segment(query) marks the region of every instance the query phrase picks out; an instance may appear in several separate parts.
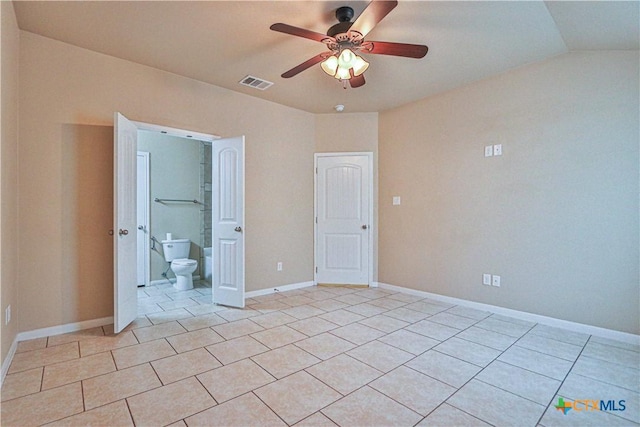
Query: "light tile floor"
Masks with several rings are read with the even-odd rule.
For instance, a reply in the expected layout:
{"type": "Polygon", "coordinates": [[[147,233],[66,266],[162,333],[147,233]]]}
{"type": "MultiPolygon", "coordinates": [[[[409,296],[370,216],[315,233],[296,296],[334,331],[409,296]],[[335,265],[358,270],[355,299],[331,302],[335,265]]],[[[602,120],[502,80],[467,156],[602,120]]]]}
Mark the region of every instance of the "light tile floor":
{"type": "Polygon", "coordinates": [[[52,425],[147,426],[291,426],[408,426],[515,425],[519,426],[590,425],[640,425],[640,347],[378,288],[365,289],[313,287],[247,299],[244,311],[209,304],[211,289],[200,285],[193,290],[180,292],[165,284],[139,290],[139,319],[115,337],[112,325],[20,343],[2,389],[1,425],[6,426],[52,425]],[[583,403],[565,414],[555,408],[561,397],[565,401],[600,400],[616,402],[616,408],[625,410],[592,411],[583,403]]]}

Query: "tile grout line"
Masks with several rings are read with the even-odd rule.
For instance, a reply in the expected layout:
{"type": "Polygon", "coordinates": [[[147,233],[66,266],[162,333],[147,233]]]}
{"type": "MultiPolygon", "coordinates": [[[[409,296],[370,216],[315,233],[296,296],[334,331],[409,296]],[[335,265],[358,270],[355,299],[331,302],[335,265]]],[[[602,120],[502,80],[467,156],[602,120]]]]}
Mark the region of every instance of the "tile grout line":
{"type": "MultiPolygon", "coordinates": [[[[477,366],[481,368],[480,370],[459,387],[458,386],[456,392],[453,393],[441,403],[446,403],[451,406],[466,413],[468,413],[462,409],[451,403],[448,401],[454,396],[464,387],[477,377],[480,373],[484,371],[485,368],[499,357],[506,351],[513,346],[514,346],[517,341],[516,341],[508,347],[508,348],[501,352],[499,356],[495,357],[492,361],[484,367],[477,366]]],[[[515,394],[496,386],[492,385],[491,386],[499,389],[505,392],[513,395],[519,397],[521,397],[515,394]]],[[[493,424],[491,422],[482,419],[472,414],[469,414],[489,424],[493,424]]],[[[526,335],[535,325],[534,323],[522,336],[526,335]]],[[[475,324],[470,326],[462,331],[458,332],[459,333],[475,325],[475,324]]],[[[479,320],[476,324],[480,322],[479,320]]],[[[449,357],[454,357],[453,355],[449,357]]],[[[471,363],[466,361],[464,362],[471,363]]],[[[455,336],[459,334],[453,335],[455,336]]],[[[544,416],[544,410],[543,413],[544,416]]],[[[438,350],[433,350],[436,351],[438,350]]],[[[440,353],[443,354],[445,353],[440,353]]],[[[463,359],[458,359],[461,360],[463,359]]],[[[479,381],[481,380],[476,380],[479,381]]]]}
{"type": "Polygon", "coordinates": [[[565,376],[557,388],[556,391],[549,402],[545,407],[545,411],[542,414],[537,420],[537,424],[540,424],[545,415],[547,411],[553,403],[553,400],[558,394],[564,383],[571,373],[577,361],[586,347],[592,336],[589,337],[583,346],[575,360],[572,362],[572,366],[567,372],[565,376]]]}

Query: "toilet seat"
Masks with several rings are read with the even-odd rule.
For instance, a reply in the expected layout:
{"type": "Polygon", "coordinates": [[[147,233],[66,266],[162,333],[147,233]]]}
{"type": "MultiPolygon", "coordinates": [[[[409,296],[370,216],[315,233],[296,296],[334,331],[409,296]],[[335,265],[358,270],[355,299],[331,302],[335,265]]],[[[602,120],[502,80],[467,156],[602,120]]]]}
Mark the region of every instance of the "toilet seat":
{"type": "Polygon", "coordinates": [[[192,266],[197,264],[197,261],[195,260],[183,258],[184,259],[176,259],[172,261],[172,265],[185,266],[192,266]]]}

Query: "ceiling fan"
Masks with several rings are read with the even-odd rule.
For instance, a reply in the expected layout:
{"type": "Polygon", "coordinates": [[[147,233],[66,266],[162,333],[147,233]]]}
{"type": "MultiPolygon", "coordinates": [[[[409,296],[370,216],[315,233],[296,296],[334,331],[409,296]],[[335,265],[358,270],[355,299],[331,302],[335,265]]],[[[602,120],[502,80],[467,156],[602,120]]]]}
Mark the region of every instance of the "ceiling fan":
{"type": "Polygon", "coordinates": [[[376,41],[365,41],[366,35],[387,15],[397,6],[398,1],[378,1],[374,0],[368,4],[365,9],[355,21],[350,22],[354,15],[353,8],[346,6],[341,7],[336,10],[336,17],[339,22],[328,29],[327,35],[281,23],[275,23],[269,28],[272,30],[325,43],[329,51],[321,53],[298,65],[282,74],[282,78],[289,78],[319,63],[324,72],[341,81],[346,89],[346,80],[352,88],[360,87],[365,84],[364,72],[370,64],[356,53],[379,54],[422,59],[427,53],[429,47],[422,45],[376,41]]]}

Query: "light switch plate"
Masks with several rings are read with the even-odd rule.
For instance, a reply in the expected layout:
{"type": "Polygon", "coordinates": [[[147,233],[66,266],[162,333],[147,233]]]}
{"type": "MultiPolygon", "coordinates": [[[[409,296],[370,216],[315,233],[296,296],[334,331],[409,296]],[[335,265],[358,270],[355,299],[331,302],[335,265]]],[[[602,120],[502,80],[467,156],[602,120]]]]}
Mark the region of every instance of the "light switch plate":
{"type": "Polygon", "coordinates": [[[493,156],[493,146],[491,145],[487,146],[485,146],[484,153],[485,157],[489,157],[493,156]]]}
{"type": "Polygon", "coordinates": [[[491,274],[483,274],[483,285],[491,285],[492,277],[491,279],[491,274]]]}
{"type": "Polygon", "coordinates": [[[399,196],[393,196],[392,203],[394,205],[400,205],[401,203],[401,197],[399,196]]]}
{"type": "Polygon", "coordinates": [[[493,150],[494,156],[501,156],[502,154],[502,144],[497,144],[493,146],[493,150]]]}
{"type": "Polygon", "coordinates": [[[497,275],[493,275],[492,278],[492,285],[496,287],[500,287],[501,286],[500,281],[501,283],[501,277],[497,275]]]}

